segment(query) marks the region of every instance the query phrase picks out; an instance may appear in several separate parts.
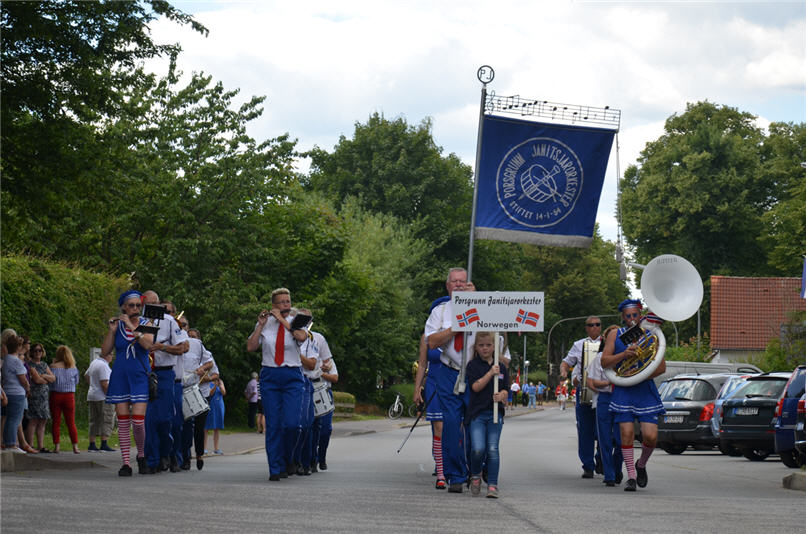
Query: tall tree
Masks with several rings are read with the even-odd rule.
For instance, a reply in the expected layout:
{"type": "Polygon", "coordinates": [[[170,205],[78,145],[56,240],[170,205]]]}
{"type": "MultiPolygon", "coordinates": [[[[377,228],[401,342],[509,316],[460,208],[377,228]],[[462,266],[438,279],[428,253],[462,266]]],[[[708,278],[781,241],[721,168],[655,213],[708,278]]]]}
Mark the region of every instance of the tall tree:
{"type": "Polygon", "coordinates": [[[324,192],[339,205],[349,197],[357,198],[361,207],[376,213],[388,214],[413,225],[415,236],[430,244],[434,254],[429,262],[440,275],[446,266],[464,262],[466,257],[472,195],[471,169],[462,163],[455,154],[444,156],[432,137],[430,120],[425,120],[417,126],[411,126],[402,118],[389,120],[375,112],[365,124],[356,123],[352,140],[342,136],[331,154],[320,148],[311,151],[312,169],[306,183],[307,189],[324,192]]]}
{"type": "Polygon", "coordinates": [[[758,239],[763,234],[762,214],[769,209],[775,195],[775,184],[762,170],[760,151],[764,137],[762,131],[753,124],[754,115],[708,102],[687,105],[686,113],[671,116],[666,122],[664,135],[648,144],[641,153],[637,165],[627,169],[621,183],[622,196],[621,201],[624,233],[629,244],[635,247],[639,260],[646,261],[661,253],[676,253],[686,258],[696,266],[703,278],[713,274],[756,275],[768,273],[764,250],[758,239]]]}

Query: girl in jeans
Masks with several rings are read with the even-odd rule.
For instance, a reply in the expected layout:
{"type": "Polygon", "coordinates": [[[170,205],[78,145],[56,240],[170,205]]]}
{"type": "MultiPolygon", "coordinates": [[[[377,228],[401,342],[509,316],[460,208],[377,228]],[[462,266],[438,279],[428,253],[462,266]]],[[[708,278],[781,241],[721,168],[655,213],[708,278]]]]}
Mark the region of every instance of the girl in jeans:
{"type": "Polygon", "coordinates": [[[509,378],[506,366],[494,365],[494,336],[492,332],[477,332],[475,338],[475,357],[467,364],[466,375],[471,391],[466,417],[470,427],[471,449],[471,480],[470,489],[473,496],[480,495],[482,466],[485,461],[488,475],[487,498],[498,498],[498,476],[500,464],[499,443],[503,422],[504,404],[507,400],[509,388],[509,378]],[[499,415],[497,423],[493,423],[493,402],[498,402],[499,415]],[[493,393],[494,379],[498,379],[498,393],[493,393]]]}
{"type": "Polygon", "coordinates": [[[2,370],[2,387],[8,403],[4,408],[3,419],[3,448],[18,453],[25,453],[18,447],[17,432],[23,415],[25,400],[30,388],[27,378],[27,370],[18,355],[23,343],[22,339],[15,334],[7,337],[4,344],[7,354],[3,357],[2,370]]]}

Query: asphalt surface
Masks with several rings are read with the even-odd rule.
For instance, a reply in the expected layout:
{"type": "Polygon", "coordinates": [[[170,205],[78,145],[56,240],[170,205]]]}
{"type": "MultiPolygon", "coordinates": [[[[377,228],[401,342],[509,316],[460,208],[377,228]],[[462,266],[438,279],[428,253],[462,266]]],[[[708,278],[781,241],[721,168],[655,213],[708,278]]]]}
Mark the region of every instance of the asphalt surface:
{"type": "Polygon", "coordinates": [[[625,493],[622,487],[606,488],[600,476],[588,481],[580,478],[573,411],[549,406],[539,412],[519,409],[507,414],[501,441],[502,463],[500,482],[501,499],[493,500],[434,490],[430,452],[430,432],[427,426],[416,427],[402,451],[397,452],[409,432],[402,421],[375,420],[337,423],[328,458],[329,470],[306,477],[293,476],[279,482],[269,482],[261,434],[228,435],[221,437],[225,455],[208,458],[204,470],[122,478],[115,475],[121,459],[118,453],[71,454],[63,463],[83,461],[83,457],[92,457],[97,467],[2,473],[2,532],[78,532],[123,528],[135,532],[250,532],[257,531],[310,532],[449,532],[466,531],[559,532],[717,532],[802,531],[804,493],[782,488],[782,477],[793,472],[773,457],[759,463],[740,458],[730,458],[715,452],[688,451],[676,457],[658,450],[649,464],[650,486],[635,493],[625,493]]]}

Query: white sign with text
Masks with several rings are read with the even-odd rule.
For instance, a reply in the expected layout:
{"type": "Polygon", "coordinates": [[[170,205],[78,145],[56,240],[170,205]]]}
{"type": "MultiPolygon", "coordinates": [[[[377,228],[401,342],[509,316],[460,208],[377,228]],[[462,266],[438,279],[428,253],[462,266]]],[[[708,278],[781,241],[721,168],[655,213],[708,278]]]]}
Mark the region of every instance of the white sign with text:
{"type": "Polygon", "coordinates": [[[509,331],[542,332],[544,328],[544,292],[492,292],[476,291],[474,292],[454,292],[451,297],[451,302],[453,311],[452,320],[452,331],[509,331]]]}

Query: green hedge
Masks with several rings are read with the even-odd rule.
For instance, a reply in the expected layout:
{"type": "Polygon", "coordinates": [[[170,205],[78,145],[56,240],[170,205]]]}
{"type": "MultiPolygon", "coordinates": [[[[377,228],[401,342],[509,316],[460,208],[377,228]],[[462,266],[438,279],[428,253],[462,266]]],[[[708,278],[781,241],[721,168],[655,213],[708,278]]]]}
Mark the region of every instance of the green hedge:
{"type": "Polygon", "coordinates": [[[4,254],[0,260],[0,325],[2,329],[13,328],[19,335],[27,335],[32,343],[42,343],[46,351],[46,360],[50,363],[59,345],[66,345],[72,349],[82,378],[76,396],[76,423],[84,428],[87,424],[86,383],[82,376],[88,365],[91,347],[100,347],[107,328],[105,323],[109,317],[117,313],[116,301],[119,294],[131,284],[127,277],[92,272],[60,263],[43,260],[23,255],[4,254]]]}

